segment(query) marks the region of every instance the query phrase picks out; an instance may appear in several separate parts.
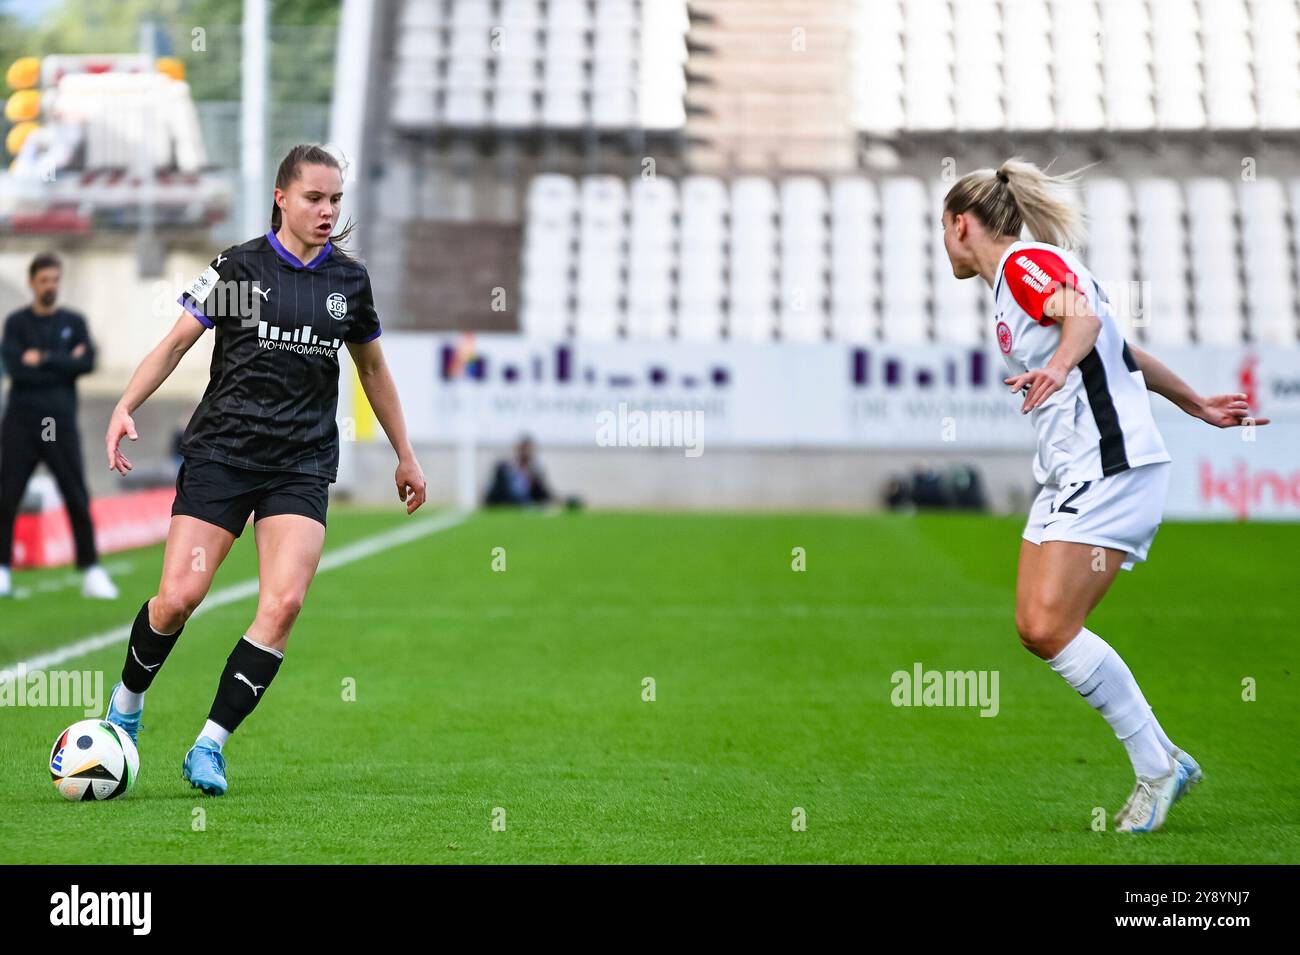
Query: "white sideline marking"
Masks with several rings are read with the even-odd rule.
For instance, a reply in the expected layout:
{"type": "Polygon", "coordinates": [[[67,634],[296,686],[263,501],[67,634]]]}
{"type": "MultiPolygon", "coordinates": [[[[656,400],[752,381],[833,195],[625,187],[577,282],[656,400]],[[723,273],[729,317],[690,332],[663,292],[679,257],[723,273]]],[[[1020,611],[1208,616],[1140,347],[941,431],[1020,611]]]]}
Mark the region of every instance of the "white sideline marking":
{"type": "MultiPolygon", "coordinates": [[[[363,539],[325,553],[319,563],[317,573],[338,568],[395,547],[445,530],[464,522],[469,515],[461,512],[449,512],[436,517],[410,524],[363,539]]],[[[0,685],[9,682],[20,667],[27,673],[48,668],[130,639],[131,623],[106,632],[86,637],[64,647],[42,654],[0,670],[0,685]]],[[[255,577],[208,594],[189,619],[204,612],[258,594],[259,582],[255,577]]]]}

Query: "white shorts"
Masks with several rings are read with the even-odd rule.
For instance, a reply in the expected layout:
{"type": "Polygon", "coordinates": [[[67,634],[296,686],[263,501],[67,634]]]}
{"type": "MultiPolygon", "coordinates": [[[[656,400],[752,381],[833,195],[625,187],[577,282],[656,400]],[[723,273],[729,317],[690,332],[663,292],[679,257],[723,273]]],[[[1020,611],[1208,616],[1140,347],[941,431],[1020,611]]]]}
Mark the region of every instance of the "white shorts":
{"type": "Polygon", "coordinates": [[[1076,482],[1063,486],[1045,485],[1034,500],[1022,537],[1035,545],[1050,541],[1068,541],[1122,550],[1128,554],[1121,568],[1129,571],[1135,563],[1144,561],[1160,524],[1170,476],[1170,463],[1163,462],[1141,466],[1090,482],[1076,482]]]}

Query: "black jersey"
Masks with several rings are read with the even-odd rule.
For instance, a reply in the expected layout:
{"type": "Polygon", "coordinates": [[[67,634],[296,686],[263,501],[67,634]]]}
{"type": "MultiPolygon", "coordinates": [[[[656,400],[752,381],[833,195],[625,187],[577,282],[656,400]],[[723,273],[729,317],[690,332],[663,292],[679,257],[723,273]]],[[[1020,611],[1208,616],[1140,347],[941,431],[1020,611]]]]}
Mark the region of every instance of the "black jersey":
{"type": "Polygon", "coordinates": [[[209,459],[245,469],[298,472],[336,480],[339,452],[336,416],[339,372],[338,350],[344,342],[363,343],[375,339],[381,332],[366,268],[327,243],[311,261],[303,264],[270,233],[224,251],[179,297],[180,305],[215,334],[209,384],[181,439],[180,452],[187,458],[209,459]]]}
{"type": "Polygon", "coordinates": [[[75,421],[77,403],[75,382],[77,377],[94,370],[96,359],[95,347],[88,334],[86,322],[82,314],[59,307],[49,314],[39,315],[29,306],[9,314],[5,321],[0,346],[0,355],[12,380],[7,408],[12,411],[51,416],[75,421]],[[22,354],[33,347],[42,353],[42,361],[33,367],[21,362],[22,354]],[[79,344],[85,346],[80,356],[73,358],[72,353],[79,344]]]}

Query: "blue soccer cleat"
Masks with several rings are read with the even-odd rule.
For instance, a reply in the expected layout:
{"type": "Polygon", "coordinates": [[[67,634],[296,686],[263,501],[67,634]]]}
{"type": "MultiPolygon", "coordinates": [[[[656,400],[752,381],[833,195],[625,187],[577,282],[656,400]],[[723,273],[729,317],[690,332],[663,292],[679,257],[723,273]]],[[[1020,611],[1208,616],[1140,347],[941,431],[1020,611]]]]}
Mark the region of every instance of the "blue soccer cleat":
{"type": "Polygon", "coordinates": [[[186,755],[183,764],[183,778],[195,788],[210,796],[224,795],[228,788],[225,759],[217,743],[208,737],[202,735],[186,755]]]}
{"type": "Polygon", "coordinates": [[[123,685],[120,681],[111,690],[108,710],[105,719],[124,730],[133,742],[138,744],[138,735],[142,727],[142,709],[130,714],[124,713],[116,707],[115,700],[116,690],[123,685]]]}
{"type": "Polygon", "coordinates": [[[1187,753],[1179,749],[1175,749],[1173,755],[1175,759],[1186,771],[1186,775],[1181,782],[1174,799],[1180,799],[1189,792],[1195,786],[1203,780],[1204,775],[1197,761],[1187,753]]]}

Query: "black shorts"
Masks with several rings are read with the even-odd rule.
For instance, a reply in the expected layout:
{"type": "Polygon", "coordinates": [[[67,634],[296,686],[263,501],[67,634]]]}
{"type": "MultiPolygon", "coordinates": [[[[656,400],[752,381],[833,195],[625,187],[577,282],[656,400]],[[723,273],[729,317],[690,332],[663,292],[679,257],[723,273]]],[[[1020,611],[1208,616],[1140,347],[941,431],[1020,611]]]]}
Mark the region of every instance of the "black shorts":
{"type": "Polygon", "coordinates": [[[252,513],[255,520],[278,514],[295,514],[311,517],[325,526],[329,483],[327,478],[293,472],[260,471],[236,467],[206,459],[184,459],[178,473],[176,493],[171,510],[171,515],[188,515],[224,528],[238,538],[252,513]]]}

